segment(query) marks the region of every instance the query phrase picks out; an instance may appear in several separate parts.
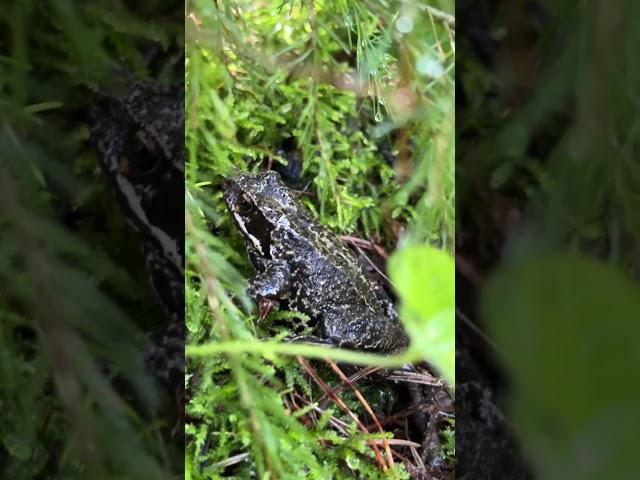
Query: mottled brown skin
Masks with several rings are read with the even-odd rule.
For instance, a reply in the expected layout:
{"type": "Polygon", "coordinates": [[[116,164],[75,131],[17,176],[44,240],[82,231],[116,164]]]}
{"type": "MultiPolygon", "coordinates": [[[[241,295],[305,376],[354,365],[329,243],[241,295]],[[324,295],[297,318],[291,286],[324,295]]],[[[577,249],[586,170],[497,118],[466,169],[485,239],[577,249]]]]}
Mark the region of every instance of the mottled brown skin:
{"type": "Polygon", "coordinates": [[[277,172],[269,171],[255,175],[242,174],[226,183],[224,197],[235,224],[245,240],[250,258],[258,273],[249,283],[248,293],[256,299],[285,300],[290,308],[306,314],[318,323],[316,335],[325,342],[345,348],[383,353],[391,353],[404,349],[409,343],[400,323],[392,302],[381,287],[363,270],[355,254],[329,230],[313,218],[281,180],[277,172]]]}

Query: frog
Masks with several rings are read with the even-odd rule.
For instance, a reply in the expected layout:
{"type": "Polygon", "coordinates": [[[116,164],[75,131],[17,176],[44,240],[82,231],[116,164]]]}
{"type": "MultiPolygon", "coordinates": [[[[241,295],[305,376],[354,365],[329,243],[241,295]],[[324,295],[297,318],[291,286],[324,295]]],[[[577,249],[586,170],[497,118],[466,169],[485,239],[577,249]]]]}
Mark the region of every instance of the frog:
{"type": "Polygon", "coordinates": [[[149,82],[135,82],[121,95],[103,91],[96,93],[90,112],[90,136],[101,170],[127,221],[139,237],[149,281],[165,314],[154,331],[150,332],[151,342],[145,353],[145,362],[156,376],[164,383],[178,390],[184,387],[184,170],[185,161],[184,140],[184,90],[181,84],[165,85],[149,82]]]}
{"type": "Polygon", "coordinates": [[[237,173],[223,182],[223,198],[234,225],[244,241],[249,259],[257,273],[248,281],[247,294],[258,302],[285,302],[287,308],[307,315],[315,325],[313,335],[291,339],[317,342],[347,349],[385,354],[396,353],[408,348],[409,340],[396,312],[393,302],[382,286],[370,276],[357,256],[337,235],[319,221],[304,206],[276,171],[268,170],[260,173],[237,173]]]}

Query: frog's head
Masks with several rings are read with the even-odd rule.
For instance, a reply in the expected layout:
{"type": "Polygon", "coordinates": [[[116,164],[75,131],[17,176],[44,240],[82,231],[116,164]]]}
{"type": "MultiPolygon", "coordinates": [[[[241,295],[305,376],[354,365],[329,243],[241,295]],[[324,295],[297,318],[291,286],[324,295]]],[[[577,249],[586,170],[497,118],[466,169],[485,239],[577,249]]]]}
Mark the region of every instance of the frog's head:
{"type": "Polygon", "coordinates": [[[224,185],[224,199],[238,229],[247,242],[251,243],[265,257],[269,257],[270,234],[279,222],[286,221],[294,215],[297,210],[297,202],[292,193],[283,183],[278,173],[274,171],[267,171],[257,174],[241,174],[232,179],[227,180],[224,185]]]}
{"type": "Polygon", "coordinates": [[[176,268],[181,269],[184,261],[184,212],[182,202],[184,195],[184,111],[182,86],[169,87],[147,84],[134,84],[124,96],[99,94],[94,101],[91,112],[91,140],[97,152],[97,158],[124,210],[128,221],[141,236],[146,244],[153,244],[176,268]]]}
{"type": "Polygon", "coordinates": [[[138,83],[131,86],[125,95],[119,96],[101,92],[95,97],[91,111],[91,138],[99,153],[99,160],[106,172],[113,174],[118,173],[130,179],[131,183],[149,183],[161,176],[169,169],[184,171],[184,118],[183,91],[181,86],[166,86],[144,83],[138,83]]]}

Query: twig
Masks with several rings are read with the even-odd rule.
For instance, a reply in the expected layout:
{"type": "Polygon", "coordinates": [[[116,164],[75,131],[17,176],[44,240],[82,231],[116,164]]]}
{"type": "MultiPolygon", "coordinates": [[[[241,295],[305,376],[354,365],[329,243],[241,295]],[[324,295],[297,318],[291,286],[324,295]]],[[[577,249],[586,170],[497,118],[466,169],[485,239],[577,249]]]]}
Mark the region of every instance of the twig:
{"type": "Polygon", "coordinates": [[[390,445],[397,445],[408,446],[418,448],[422,447],[421,446],[421,445],[415,442],[409,441],[411,440],[397,439],[372,439],[372,441],[378,443],[383,444],[381,443],[386,442],[390,445]]]}
{"type": "MultiPolygon", "coordinates": [[[[317,374],[304,358],[298,356],[297,359],[300,364],[320,387],[326,392],[330,392],[330,388],[328,386],[317,374]]],[[[348,416],[352,418],[358,427],[358,429],[364,433],[370,433],[358,418],[338,396],[332,395],[333,399],[336,403],[348,416]]],[[[368,443],[372,446],[377,460],[382,469],[385,471],[389,469],[377,445],[369,440],[368,443]]]]}
{"type": "MultiPolygon", "coordinates": [[[[380,367],[370,367],[360,370],[355,374],[349,377],[350,382],[354,383],[380,370],[380,367]]],[[[321,398],[317,400],[318,405],[323,408],[329,400],[330,396],[325,393],[321,398]]],[[[341,383],[332,389],[332,393],[336,395],[346,388],[348,386],[344,383],[341,383]]]]}
{"type": "Polygon", "coordinates": [[[436,19],[445,23],[449,25],[450,27],[455,28],[455,16],[452,15],[430,6],[424,6],[423,8],[432,16],[436,19]]]}
{"type": "Polygon", "coordinates": [[[339,238],[343,241],[352,244],[355,246],[361,246],[370,250],[372,249],[376,251],[381,257],[387,260],[389,255],[381,246],[377,244],[372,241],[363,239],[355,236],[344,235],[339,238]]]}
{"type": "Polygon", "coordinates": [[[211,466],[215,467],[221,467],[225,468],[239,463],[249,458],[249,453],[241,453],[228,458],[222,461],[216,463],[211,466]]]}
{"type": "Polygon", "coordinates": [[[479,328],[461,311],[456,307],[456,316],[459,318],[475,333],[493,349],[497,354],[504,355],[503,351],[479,328]]]}
{"type": "MultiPolygon", "coordinates": [[[[380,424],[377,417],[373,411],[369,404],[359,391],[350,381],[338,366],[336,363],[330,360],[326,360],[329,365],[332,369],[340,378],[353,392],[365,409],[365,410],[372,418],[380,433],[384,433],[384,430],[380,424]]],[[[393,469],[394,463],[388,441],[385,437],[383,440],[383,445],[388,458],[389,466],[393,469]]]]}
{"type": "MultiPolygon", "coordinates": [[[[329,419],[329,423],[340,433],[347,436],[348,432],[348,424],[345,422],[339,419],[332,415],[329,419]]],[[[311,407],[312,411],[316,413],[323,414],[324,410],[318,406],[312,404],[305,399],[299,394],[293,394],[308,405],[312,405],[311,407]]]]}
{"type": "Polygon", "coordinates": [[[397,370],[392,372],[387,377],[388,379],[401,381],[437,387],[441,387],[444,385],[441,379],[439,379],[429,374],[417,372],[409,372],[405,370],[397,370]]]}

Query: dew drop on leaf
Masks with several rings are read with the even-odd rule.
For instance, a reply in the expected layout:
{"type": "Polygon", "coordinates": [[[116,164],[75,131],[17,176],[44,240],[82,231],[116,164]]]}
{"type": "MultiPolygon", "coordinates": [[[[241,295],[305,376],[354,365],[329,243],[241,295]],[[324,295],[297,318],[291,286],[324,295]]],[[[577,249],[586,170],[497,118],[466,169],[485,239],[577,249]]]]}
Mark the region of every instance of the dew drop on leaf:
{"type": "Polygon", "coordinates": [[[352,454],[347,454],[345,460],[347,464],[350,469],[355,470],[360,466],[360,459],[356,456],[352,454]]]}
{"type": "Polygon", "coordinates": [[[396,28],[400,33],[405,34],[411,32],[413,29],[414,24],[412,18],[411,18],[407,16],[401,16],[396,22],[396,28]]]}
{"type": "Polygon", "coordinates": [[[377,122],[381,122],[383,120],[383,116],[381,112],[377,112],[374,117],[375,121],[377,122]]]}
{"type": "Polygon", "coordinates": [[[422,55],[417,61],[416,68],[420,74],[431,77],[436,79],[441,77],[445,74],[445,69],[439,61],[429,55],[422,55]]]}

